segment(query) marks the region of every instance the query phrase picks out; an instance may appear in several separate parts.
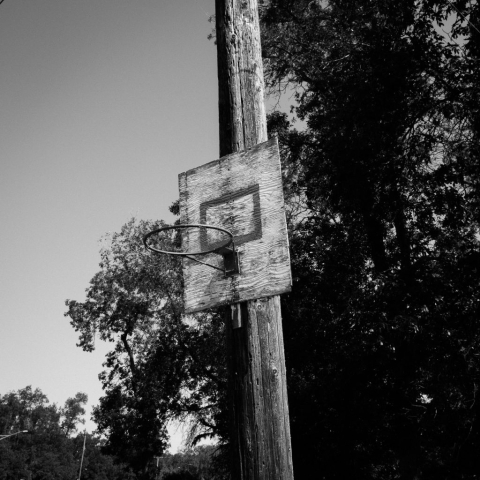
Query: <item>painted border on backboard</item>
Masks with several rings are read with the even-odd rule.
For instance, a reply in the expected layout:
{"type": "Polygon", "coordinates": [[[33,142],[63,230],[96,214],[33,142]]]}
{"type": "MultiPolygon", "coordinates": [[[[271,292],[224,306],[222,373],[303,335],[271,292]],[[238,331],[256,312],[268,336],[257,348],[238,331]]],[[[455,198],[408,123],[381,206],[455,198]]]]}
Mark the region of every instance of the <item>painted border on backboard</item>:
{"type": "MultiPolygon", "coordinates": [[[[253,199],[253,216],[260,218],[260,204],[259,185],[256,184],[234,193],[229,193],[213,200],[206,201],[200,205],[200,224],[207,224],[207,211],[208,209],[217,205],[221,205],[248,195],[252,195],[253,199]]],[[[235,235],[235,244],[237,247],[245,243],[258,239],[262,237],[262,229],[261,222],[259,221],[254,223],[254,228],[249,232],[242,235],[235,235]]],[[[201,244],[201,250],[209,250],[217,247],[224,243],[223,241],[210,243],[207,239],[207,231],[204,230],[200,232],[201,244]]]]}

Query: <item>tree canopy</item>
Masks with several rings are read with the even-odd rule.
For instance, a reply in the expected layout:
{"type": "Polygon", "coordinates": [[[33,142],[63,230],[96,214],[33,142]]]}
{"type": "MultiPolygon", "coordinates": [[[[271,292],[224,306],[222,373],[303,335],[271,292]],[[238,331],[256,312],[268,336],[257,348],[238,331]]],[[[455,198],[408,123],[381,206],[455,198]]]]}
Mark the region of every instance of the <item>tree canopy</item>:
{"type": "MultiPolygon", "coordinates": [[[[221,337],[222,324],[220,315],[214,311],[185,317],[181,315],[182,282],[180,264],[176,258],[153,255],[143,247],[142,238],[146,233],[160,227],[164,223],[130,220],[119,232],[106,239],[101,254],[100,271],[94,276],[88,289],[85,302],[67,301],[68,312],[72,325],[80,334],[79,346],[88,352],[94,348],[95,337],[115,343],[104,364],[105,370],[100,376],[105,394],[93,413],[100,433],[106,435],[105,452],[117,455],[129,462],[139,476],[148,475],[154,457],[163,454],[168,446],[167,423],[173,419],[192,419],[191,440],[193,444],[202,438],[215,435],[222,429],[224,413],[219,410],[219,398],[224,395],[225,372],[222,344],[216,340],[221,337]]],[[[165,249],[174,248],[178,238],[167,234],[155,240],[165,249]]]]}
{"type": "Polygon", "coordinates": [[[295,282],[293,292],[284,299],[284,319],[295,472],[301,476],[312,468],[329,478],[474,478],[478,471],[479,413],[475,399],[478,387],[479,297],[480,262],[479,235],[478,48],[478,4],[471,2],[444,2],[340,1],[318,2],[273,0],[263,12],[263,42],[267,81],[272,91],[287,88],[297,91],[293,113],[308,125],[303,132],[293,130],[285,115],[273,114],[269,122],[284,146],[286,171],[296,175],[285,180],[304,209],[293,220],[291,240],[295,282]]]}
{"type": "Polygon", "coordinates": [[[103,455],[100,449],[102,442],[98,436],[76,432],[82,421],[81,417],[85,412],[83,408],[87,401],[87,396],[83,393],[77,393],[74,397],[67,399],[64,407],[59,407],[55,404],[50,404],[46,395],[39,389],[33,389],[29,386],[23,389],[0,396],[0,435],[11,435],[0,440],[0,480],[17,480],[22,478],[26,480],[70,480],[78,476],[85,434],[86,446],[82,471],[82,480],[116,480],[133,478],[126,467],[112,457],[103,455]]]}

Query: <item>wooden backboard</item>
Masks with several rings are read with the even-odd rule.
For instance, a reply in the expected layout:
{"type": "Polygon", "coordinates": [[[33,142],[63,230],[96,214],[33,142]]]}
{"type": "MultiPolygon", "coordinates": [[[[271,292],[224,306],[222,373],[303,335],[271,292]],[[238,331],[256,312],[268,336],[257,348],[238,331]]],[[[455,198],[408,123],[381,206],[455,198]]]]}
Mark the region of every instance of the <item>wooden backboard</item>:
{"type": "MultiPolygon", "coordinates": [[[[277,139],[273,138],[246,151],[233,154],[180,174],[179,179],[181,224],[208,224],[222,227],[233,233],[240,260],[240,273],[226,278],[222,272],[188,259],[183,259],[184,289],[184,306],[187,314],[213,307],[289,292],[291,288],[291,273],[279,154],[277,139]]],[[[222,244],[228,237],[222,232],[204,229],[182,230],[182,251],[210,250],[222,244]]],[[[216,254],[209,254],[198,259],[223,268],[223,256],[216,254]]]]}

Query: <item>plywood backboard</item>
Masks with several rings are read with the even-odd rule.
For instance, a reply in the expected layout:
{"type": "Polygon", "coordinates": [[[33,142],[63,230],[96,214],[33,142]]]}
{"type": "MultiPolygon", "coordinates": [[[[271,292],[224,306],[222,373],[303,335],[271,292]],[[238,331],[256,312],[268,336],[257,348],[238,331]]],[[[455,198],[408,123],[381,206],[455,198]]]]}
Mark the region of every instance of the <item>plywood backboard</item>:
{"type": "MultiPolygon", "coordinates": [[[[246,151],[233,154],[180,174],[179,179],[181,224],[208,224],[222,227],[233,233],[240,260],[240,273],[226,278],[222,272],[188,259],[183,259],[184,289],[184,304],[186,313],[191,313],[214,307],[288,292],[291,288],[291,273],[279,154],[277,139],[273,138],[246,151]]],[[[182,233],[182,250],[187,251],[211,250],[225,242],[226,235],[220,231],[201,229],[184,229],[182,233]]],[[[223,268],[223,257],[216,253],[196,258],[223,268]]]]}

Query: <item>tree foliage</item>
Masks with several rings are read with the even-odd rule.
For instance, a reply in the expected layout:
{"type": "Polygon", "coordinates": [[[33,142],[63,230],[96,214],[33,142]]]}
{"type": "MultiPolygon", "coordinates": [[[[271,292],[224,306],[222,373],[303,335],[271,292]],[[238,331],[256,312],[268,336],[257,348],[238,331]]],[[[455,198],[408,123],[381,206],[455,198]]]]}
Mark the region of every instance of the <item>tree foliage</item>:
{"type": "Polygon", "coordinates": [[[292,129],[284,114],[271,115],[270,126],[282,141],[287,171],[295,172],[294,182],[287,180],[304,209],[292,225],[293,293],[284,298],[284,319],[295,473],[301,477],[313,468],[326,478],[475,478],[480,468],[475,452],[480,442],[480,413],[477,403],[479,361],[480,265],[479,234],[480,170],[478,132],[478,32],[464,19],[478,20],[478,6],[475,2],[307,1],[273,0],[263,12],[266,79],[272,91],[293,87],[297,92],[294,113],[308,125],[302,133],[292,129]]]}
{"type": "MultiPolygon", "coordinates": [[[[27,480],[70,480],[78,475],[84,440],[83,434],[72,436],[81,420],[80,416],[84,414],[83,407],[87,400],[85,393],[77,393],[76,396],[67,400],[64,407],[59,407],[55,404],[49,404],[48,397],[39,390],[27,387],[16,392],[10,392],[0,397],[0,435],[11,435],[0,440],[0,480],[16,480],[20,478],[27,480]],[[29,432],[16,434],[25,430],[29,432]]],[[[102,454],[100,450],[101,440],[97,437],[87,434],[86,448],[82,473],[82,478],[86,480],[117,480],[131,477],[122,465],[115,462],[113,458],[102,454]]]]}
{"type": "Polygon", "coordinates": [[[64,407],[60,411],[62,419],[61,426],[67,436],[68,436],[72,433],[77,431],[77,424],[84,423],[81,417],[86,413],[83,407],[88,401],[88,397],[85,393],[79,392],[74,397],[68,398],[66,402],[64,407]]]}
{"type": "Polygon", "coordinates": [[[162,457],[159,462],[158,475],[158,480],[223,480],[222,470],[215,461],[218,454],[218,447],[210,445],[204,445],[181,451],[175,454],[167,454],[162,457]]]}
{"type": "MultiPolygon", "coordinates": [[[[142,239],[144,234],[164,224],[132,219],[117,233],[106,239],[101,254],[100,271],[93,277],[84,302],[67,301],[69,317],[73,326],[80,334],[79,346],[88,352],[94,348],[95,336],[115,344],[104,364],[106,369],[100,376],[105,394],[93,412],[99,431],[107,436],[104,451],[120,456],[128,462],[138,474],[148,477],[153,457],[163,454],[168,444],[166,429],[167,423],[174,418],[192,421],[191,441],[194,443],[204,437],[215,435],[221,426],[223,414],[219,411],[218,400],[226,389],[218,386],[225,382],[222,345],[210,340],[219,338],[222,325],[220,316],[213,311],[184,318],[181,314],[182,281],[179,261],[175,257],[154,255],[143,247],[142,239]]],[[[179,241],[176,237],[166,234],[156,238],[158,248],[174,249],[179,241]]]]}

